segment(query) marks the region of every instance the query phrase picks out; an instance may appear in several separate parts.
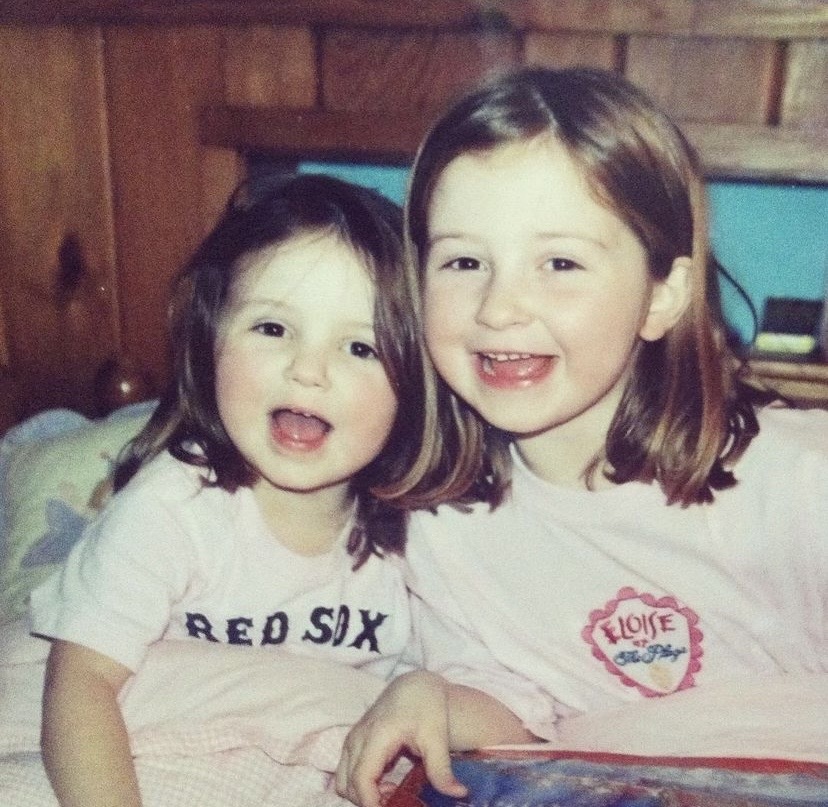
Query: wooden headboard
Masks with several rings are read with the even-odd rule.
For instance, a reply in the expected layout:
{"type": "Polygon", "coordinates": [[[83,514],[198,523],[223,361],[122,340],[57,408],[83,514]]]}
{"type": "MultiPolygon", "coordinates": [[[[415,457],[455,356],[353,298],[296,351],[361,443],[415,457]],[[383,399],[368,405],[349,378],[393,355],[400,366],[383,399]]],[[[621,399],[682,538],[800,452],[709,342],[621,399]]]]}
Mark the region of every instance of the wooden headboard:
{"type": "Polygon", "coordinates": [[[552,65],[590,64],[622,71],[676,117],[699,148],[710,175],[826,183],[828,175],[828,5],[822,0],[185,0],[0,0],[0,430],[38,409],[65,405],[88,414],[155,391],[167,376],[166,301],[169,280],[215,218],[228,193],[243,174],[245,154],[264,151],[289,165],[305,157],[407,163],[436,108],[488,71],[525,63],[552,65]]]}

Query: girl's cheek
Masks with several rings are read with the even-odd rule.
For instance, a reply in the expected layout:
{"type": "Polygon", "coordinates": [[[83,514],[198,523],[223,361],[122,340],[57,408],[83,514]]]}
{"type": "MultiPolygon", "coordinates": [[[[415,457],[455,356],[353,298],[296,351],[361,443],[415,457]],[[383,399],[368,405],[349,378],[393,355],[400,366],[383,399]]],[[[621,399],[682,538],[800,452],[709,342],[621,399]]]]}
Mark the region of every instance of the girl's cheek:
{"type": "Polygon", "coordinates": [[[436,333],[438,333],[446,324],[446,317],[451,314],[445,310],[445,305],[441,296],[432,294],[426,294],[424,301],[424,319],[426,338],[428,339],[436,333]]]}
{"type": "Polygon", "coordinates": [[[433,340],[447,339],[459,331],[464,331],[473,326],[477,309],[474,297],[470,290],[457,290],[457,293],[434,295],[430,302],[426,301],[425,310],[426,332],[427,340],[431,332],[433,340]]]}
{"type": "Polygon", "coordinates": [[[451,309],[452,305],[461,305],[470,290],[458,282],[452,282],[453,278],[439,275],[427,281],[424,294],[424,308],[427,317],[430,312],[444,312],[451,309]]]}

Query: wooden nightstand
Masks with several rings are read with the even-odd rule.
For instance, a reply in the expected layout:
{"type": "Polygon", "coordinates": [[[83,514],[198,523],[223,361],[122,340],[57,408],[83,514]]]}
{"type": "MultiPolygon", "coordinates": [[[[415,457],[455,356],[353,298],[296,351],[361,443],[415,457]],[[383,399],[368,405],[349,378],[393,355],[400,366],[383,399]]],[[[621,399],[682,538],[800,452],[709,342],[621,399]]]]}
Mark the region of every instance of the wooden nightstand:
{"type": "Polygon", "coordinates": [[[746,380],[763,388],[769,387],[802,405],[819,407],[828,409],[828,362],[796,362],[779,359],[759,358],[749,358],[748,364],[750,372],[746,380]]]}

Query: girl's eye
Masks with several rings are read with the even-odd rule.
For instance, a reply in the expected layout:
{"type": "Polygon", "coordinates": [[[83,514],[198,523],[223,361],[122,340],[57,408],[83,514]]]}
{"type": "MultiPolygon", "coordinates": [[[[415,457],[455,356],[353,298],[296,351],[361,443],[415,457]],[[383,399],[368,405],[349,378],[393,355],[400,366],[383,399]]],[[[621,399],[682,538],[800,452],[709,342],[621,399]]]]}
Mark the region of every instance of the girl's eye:
{"type": "Polygon", "coordinates": [[[253,329],[264,336],[282,338],[285,334],[285,326],[276,322],[265,322],[256,325],[253,329]]]}
{"type": "Polygon", "coordinates": [[[481,266],[481,261],[475,258],[465,256],[456,258],[444,264],[444,268],[464,271],[473,270],[478,270],[481,266]]]}
{"type": "Polygon", "coordinates": [[[575,261],[567,258],[555,257],[557,258],[552,258],[547,262],[551,269],[555,271],[570,271],[582,267],[575,261]]]}
{"type": "Polygon", "coordinates": [[[361,359],[376,358],[378,357],[376,349],[367,343],[356,341],[349,344],[348,348],[351,355],[361,359]]]}

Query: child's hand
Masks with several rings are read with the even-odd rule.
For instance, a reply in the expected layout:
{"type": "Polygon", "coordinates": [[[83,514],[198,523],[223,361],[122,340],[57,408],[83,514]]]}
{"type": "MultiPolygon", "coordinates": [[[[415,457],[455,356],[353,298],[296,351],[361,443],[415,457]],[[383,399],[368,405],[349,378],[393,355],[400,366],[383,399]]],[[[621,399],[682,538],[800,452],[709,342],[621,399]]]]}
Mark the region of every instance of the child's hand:
{"type": "Polygon", "coordinates": [[[449,755],[449,723],[448,684],[440,677],[432,673],[418,671],[404,675],[392,682],[351,731],[346,739],[336,775],[337,792],[362,807],[380,807],[388,793],[380,781],[383,775],[395,762],[402,752],[409,752],[421,758],[429,781],[441,793],[460,798],[467,794],[466,788],[453,776],[449,755]]]}

